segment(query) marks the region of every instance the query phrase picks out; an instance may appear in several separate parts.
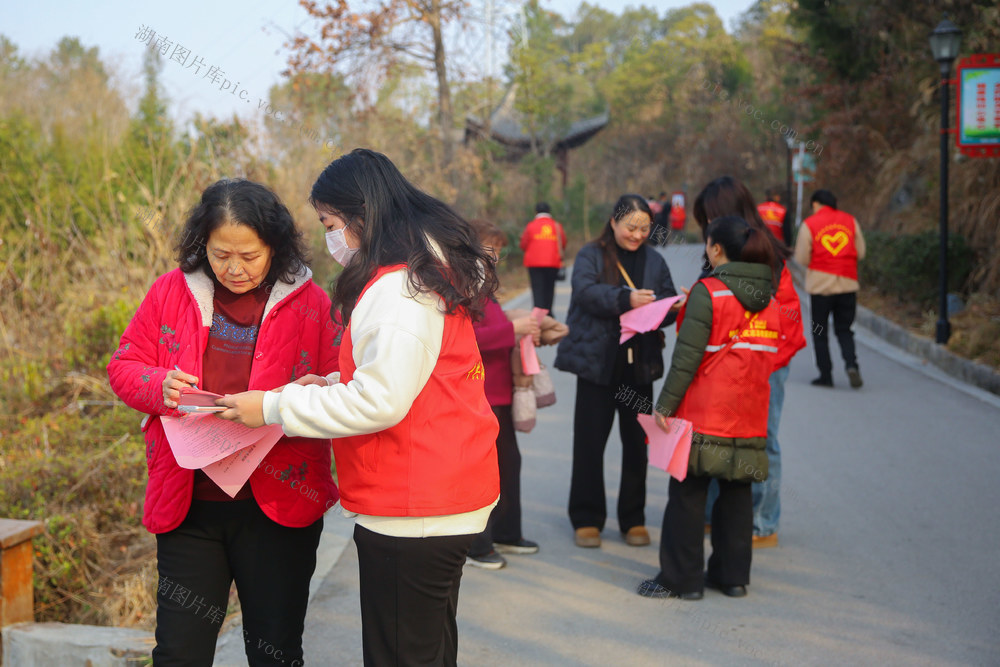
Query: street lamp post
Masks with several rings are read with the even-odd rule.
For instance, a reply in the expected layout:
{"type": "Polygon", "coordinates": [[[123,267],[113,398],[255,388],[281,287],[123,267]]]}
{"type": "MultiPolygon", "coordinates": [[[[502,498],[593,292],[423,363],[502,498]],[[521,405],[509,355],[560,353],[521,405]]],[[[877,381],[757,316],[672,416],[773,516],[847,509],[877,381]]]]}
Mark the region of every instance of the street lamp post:
{"type": "Polygon", "coordinates": [[[946,344],[950,336],[950,324],[948,319],[947,298],[948,210],[948,157],[949,125],[949,85],[953,62],[957,58],[962,31],[950,21],[946,15],[930,35],[930,43],[933,56],[940,66],[941,82],[940,176],[940,286],[939,317],[936,327],[936,343],[946,344]]]}
{"type": "Polygon", "coordinates": [[[793,198],[792,156],[795,140],[786,136],[785,141],[787,150],[786,157],[786,190],[785,201],[786,213],[791,210],[793,198]]]}

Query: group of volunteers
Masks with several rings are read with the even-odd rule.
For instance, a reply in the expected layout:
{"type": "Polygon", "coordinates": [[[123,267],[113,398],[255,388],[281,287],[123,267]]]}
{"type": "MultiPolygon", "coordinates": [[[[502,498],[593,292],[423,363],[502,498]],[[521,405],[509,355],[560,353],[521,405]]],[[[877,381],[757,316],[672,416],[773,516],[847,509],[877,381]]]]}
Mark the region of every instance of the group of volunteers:
{"type": "MultiPolygon", "coordinates": [[[[309,192],[331,256],[343,267],[330,296],[312,280],[302,235],[280,198],[263,185],[242,179],[223,179],[207,187],[180,229],[176,269],[156,278],[107,365],[112,388],[125,403],[143,413],[148,476],[142,523],[156,536],[158,576],[154,666],[211,665],[233,582],[242,608],[246,657],[250,665],[304,665],[302,634],[324,513],[338,502],[352,519],[358,556],[364,664],[457,664],[457,605],[463,565],[501,567],[503,553],[530,554],[539,546],[521,535],[520,457],[511,414],[512,351],[521,336],[545,341],[536,317],[507,315],[493,297],[498,285],[495,264],[507,236],[488,221],[468,221],[446,204],[415,187],[380,153],[358,148],[327,165],[309,192]],[[178,466],[161,417],[180,417],[181,390],[192,386],[221,395],[217,417],[252,428],[278,424],[284,432],[233,498],[203,472],[178,466]]],[[[638,413],[689,419],[695,430],[688,477],[671,481],[660,549],[660,574],[639,586],[641,595],[699,598],[705,584],[739,596],[749,581],[751,545],[759,514],[777,519],[777,486],[770,504],[750,488],[778,470],[776,436],[787,362],[804,343],[798,301],[784,262],[791,250],[768,230],[742,184],[726,177],[710,183],[695,202],[694,213],[706,241],[707,271],[659,325],[680,322],[677,344],[663,390],[654,404],[651,384],[665,373],[659,329],[618,344],[622,312],[677,294],[665,261],[647,242],[654,216],[645,197],[629,194],[618,199],[600,236],[581,249],[574,262],[568,324],[558,326],[556,367],[577,375],[569,513],[579,547],[599,547],[606,519],[603,456],[616,411],[624,449],[617,515],[622,538],[633,547],[651,543],[645,520],[647,451],[638,413]],[[703,577],[703,517],[712,479],[719,487],[710,515],[713,553],[703,577]],[[623,387],[644,401],[621,400],[623,387]]],[[[553,286],[565,253],[566,233],[543,203],[522,239],[538,306],[551,310],[553,286]],[[530,252],[535,239],[556,246],[530,252]]],[[[826,226],[845,221],[829,213],[812,232],[811,259],[818,272],[837,272],[825,242],[826,226]]],[[[850,227],[845,249],[863,253],[863,243],[850,227]]],[[[833,316],[847,307],[831,298],[833,316]]]]}
{"type": "MultiPolygon", "coordinates": [[[[757,206],[748,188],[729,176],[709,182],[694,201],[693,212],[705,244],[705,265],[697,283],[669,311],[658,328],[678,322],[677,340],[663,389],[654,404],[651,384],[663,375],[663,335],[657,330],[619,342],[620,316],[629,310],[676,294],[668,266],[648,241],[656,215],[647,198],[626,194],[619,199],[599,238],[581,248],[574,261],[568,317],[569,336],[560,343],[554,366],[577,376],[573,430],[573,456],[568,509],[577,547],[599,548],[607,517],[603,466],[604,452],[617,411],[623,453],[617,505],[618,528],[626,545],[641,546],[651,543],[645,522],[647,438],[636,416],[653,412],[660,427],[669,431],[668,417],[691,421],[693,431],[687,478],[682,481],[671,478],[660,543],[660,573],[638,586],[640,596],[701,599],[706,585],[732,597],[746,596],[753,548],[776,547],[780,508],[780,451],[778,434],[790,359],[806,345],[800,303],[787,262],[791,256],[792,227],[778,189],[768,190],[766,201],[757,206]],[[709,531],[713,551],[705,568],[703,537],[709,531]]],[[[861,387],[851,330],[857,284],[857,261],[864,256],[864,241],[855,218],[838,210],[832,193],[821,189],[812,195],[813,215],[804,222],[795,242],[795,258],[807,267],[806,288],[812,299],[813,339],[820,375],[812,385],[833,386],[826,328],[831,311],[851,387],[861,387]]]]}

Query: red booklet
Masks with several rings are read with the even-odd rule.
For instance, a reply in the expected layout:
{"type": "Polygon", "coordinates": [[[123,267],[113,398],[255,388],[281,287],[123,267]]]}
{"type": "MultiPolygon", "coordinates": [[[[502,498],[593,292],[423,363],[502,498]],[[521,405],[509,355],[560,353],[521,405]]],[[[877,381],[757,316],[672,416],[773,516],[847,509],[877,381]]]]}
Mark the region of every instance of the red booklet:
{"type": "Polygon", "coordinates": [[[222,412],[228,408],[215,405],[215,400],[222,397],[222,395],[193,388],[182,388],[180,391],[180,397],[178,403],[178,410],[182,412],[190,412],[208,413],[222,412]]]}

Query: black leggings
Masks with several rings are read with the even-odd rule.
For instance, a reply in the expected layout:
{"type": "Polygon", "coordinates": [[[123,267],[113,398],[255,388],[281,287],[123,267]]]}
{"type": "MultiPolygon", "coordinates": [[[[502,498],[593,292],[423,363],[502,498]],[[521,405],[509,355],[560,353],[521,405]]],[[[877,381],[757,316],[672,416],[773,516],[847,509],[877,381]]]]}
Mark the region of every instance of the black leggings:
{"type": "Polygon", "coordinates": [[[193,501],[187,517],[177,529],[157,535],[158,584],[156,642],[152,655],[155,667],[209,667],[213,664],[218,634],[226,612],[231,583],[235,580],[242,608],[246,656],[250,666],[277,665],[296,667],[303,665],[302,638],[310,581],[316,562],[316,551],[323,524],[322,518],[304,528],[287,528],[269,519],[253,499],[227,502],[193,501]]]}

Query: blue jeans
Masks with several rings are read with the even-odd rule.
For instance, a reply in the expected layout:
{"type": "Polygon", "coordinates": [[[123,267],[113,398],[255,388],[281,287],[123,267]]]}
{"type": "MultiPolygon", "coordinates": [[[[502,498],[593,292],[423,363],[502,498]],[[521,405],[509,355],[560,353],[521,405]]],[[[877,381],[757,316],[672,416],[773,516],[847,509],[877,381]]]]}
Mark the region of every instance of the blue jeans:
{"type": "MultiPolygon", "coordinates": [[[[784,385],[789,373],[788,365],[773,372],[769,379],[770,387],[770,396],[768,412],[766,451],[768,460],[769,475],[765,481],[752,484],[753,506],[753,534],[757,536],[767,536],[777,532],[780,514],[780,488],[781,466],[778,433],[784,398],[784,385]]],[[[709,487],[706,506],[705,523],[710,525],[712,507],[718,495],[717,483],[713,482],[709,487]]]]}
{"type": "Polygon", "coordinates": [[[773,372],[769,379],[770,387],[770,397],[768,413],[766,451],[769,471],[768,478],[762,482],[752,484],[753,504],[753,535],[767,536],[777,532],[780,514],[780,495],[781,462],[778,434],[784,398],[784,386],[789,373],[789,366],[786,366],[773,372]]]}

